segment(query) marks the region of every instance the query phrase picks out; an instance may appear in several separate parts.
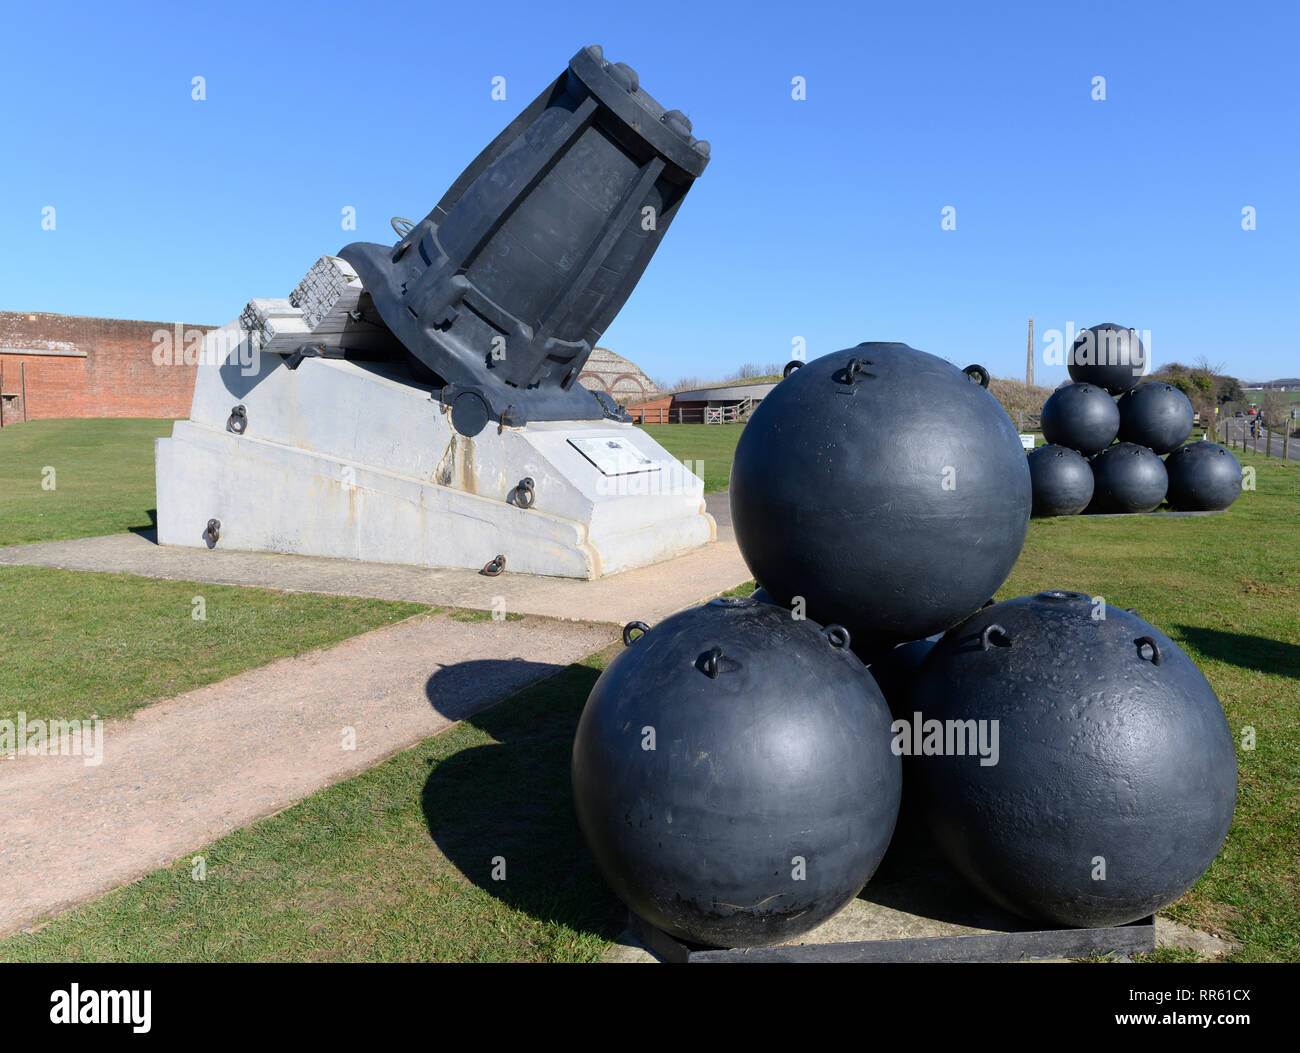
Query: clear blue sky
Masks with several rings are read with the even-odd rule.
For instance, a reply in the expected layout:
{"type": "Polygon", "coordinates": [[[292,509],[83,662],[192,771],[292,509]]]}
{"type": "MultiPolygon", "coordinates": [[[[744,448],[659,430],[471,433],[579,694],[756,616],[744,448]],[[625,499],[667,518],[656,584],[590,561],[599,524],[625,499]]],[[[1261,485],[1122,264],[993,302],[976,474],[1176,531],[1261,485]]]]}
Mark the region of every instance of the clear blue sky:
{"type": "MultiPolygon", "coordinates": [[[[0,88],[0,308],[222,324],[254,296],[285,296],[314,259],[355,239],[391,242],[390,215],[423,216],[466,164],[587,43],[638,69],[642,85],[667,106],[683,109],[714,151],[645,276],[602,342],[662,378],[723,375],[744,363],[785,362],[798,335],[814,356],[865,340],[900,340],[961,363],[982,362],[998,375],[1023,376],[1027,318],[1042,332],[1112,321],[1150,331],[1155,362],[1209,357],[1247,381],[1300,374],[1294,314],[1300,299],[1300,108],[1295,57],[1300,20],[1293,3],[724,3],[547,3],[498,0],[479,4],[383,3],[7,4],[0,88]],[[507,101],[491,100],[491,78],[506,77],[507,101]],[[340,229],[343,207],[356,207],[357,231],[340,229]],[[192,77],[206,77],[206,101],[191,100],[192,77]],[[792,77],[806,77],[807,100],[791,99],[792,77]],[[956,208],[957,230],[941,230],[943,207],[956,208]],[[55,206],[56,230],[41,230],[43,207],[55,206]],[[1092,100],[1094,76],[1105,76],[1106,101],[1092,100]],[[1244,207],[1255,208],[1257,230],[1242,230],[1244,207]]],[[[1039,367],[1040,379],[1056,382],[1065,370],[1039,367]]]]}

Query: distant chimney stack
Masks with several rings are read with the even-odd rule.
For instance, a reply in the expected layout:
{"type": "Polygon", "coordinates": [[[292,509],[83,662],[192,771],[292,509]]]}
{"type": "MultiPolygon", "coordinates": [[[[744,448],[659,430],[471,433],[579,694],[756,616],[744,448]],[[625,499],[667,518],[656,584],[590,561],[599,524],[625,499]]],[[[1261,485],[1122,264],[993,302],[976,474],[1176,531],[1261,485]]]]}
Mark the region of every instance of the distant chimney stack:
{"type": "Polygon", "coordinates": [[[1031,386],[1035,384],[1034,373],[1034,323],[1031,316],[1028,323],[1028,339],[1027,352],[1026,383],[1031,386]]]}

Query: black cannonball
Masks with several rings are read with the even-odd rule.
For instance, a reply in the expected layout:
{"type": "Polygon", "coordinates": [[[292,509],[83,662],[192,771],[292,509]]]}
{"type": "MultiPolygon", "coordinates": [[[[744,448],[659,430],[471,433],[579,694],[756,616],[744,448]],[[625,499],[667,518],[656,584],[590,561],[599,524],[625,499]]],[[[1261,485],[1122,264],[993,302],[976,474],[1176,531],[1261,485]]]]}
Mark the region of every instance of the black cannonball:
{"type": "Polygon", "coordinates": [[[917,639],[942,630],[971,612],[1003,583],[1023,546],[1030,510],[1029,470],[1017,432],[1006,412],[983,385],[989,375],[978,365],[962,371],[941,359],[898,343],[867,343],[812,360],[779,383],[755,411],[739,439],[731,471],[730,504],[737,541],[750,570],[777,602],[786,606],[803,596],[809,617],[846,625],[856,637],[881,642],[917,639]]]}
{"type": "Polygon", "coordinates": [[[590,694],[575,737],[571,776],[577,816],[588,845],[606,880],[625,903],[645,921],[686,942],[727,947],[766,945],[799,936],[824,921],[853,899],[872,876],[890,841],[901,799],[901,761],[891,748],[890,715],[881,692],[851,649],[849,635],[751,598],[725,598],[676,614],[634,640],[607,667],[590,694]]]}
{"type": "Polygon", "coordinates": [[[923,719],[909,741],[920,745],[905,758],[908,790],[941,852],[957,870],[1000,906],[1035,921],[1064,926],[1120,925],[1145,917],[1175,901],[1204,874],[1225,840],[1233,815],[1237,777],[1234,740],[1215,693],[1190,658],[1168,637],[1135,615],[1078,593],[1046,592],[987,607],[948,632],[923,661],[910,700],[923,719]],[[928,741],[940,751],[926,755],[926,734],[941,729],[928,741]]]}
{"type": "Polygon", "coordinates": [[[1096,456],[1092,462],[1094,481],[1094,498],[1090,509],[1101,513],[1140,513],[1154,511],[1164,499],[1167,488],[1167,474],[1163,460],[1148,448],[1131,443],[1117,443],[1096,456]]]}
{"type": "MultiPolygon", "coordinates": [[[[892,713],[897,715],[905,709],[907,692],[913,673],[929,651],[941,637],[941,632],[919,640],[900,642],[873,640],[863,637],[853,638],[852,647],[880,689],[892,713]]],[[[776,606],[792,617],[807,617],[803,610],[796,611],[778,604],[764,588],[760,586],[751,594],[754,600],[776,606]]]]}
{"type": "Polygon", "coordinates": [[[1114,399],[1102,388],[1088,383],[1075,383],[1061,386],[1046,400],[1041,413],[1042,431],[1048,444],[1066,447],[1087,455],[1096,453],[1110,445],[1117,435],[1120,422],[1119,411],[1114,399]]]}
{"type": "Polygon", "coordinates": [[[1077,515],[1087,507],[1092,498],[1094,487],[1093,471],[1087,459],[1075,450],[1058,445],[1049,444],[1037,448],[1028,455],[1032,484],[1033,516],[1077,515]]]}
{"type": "Polygon", "coordinates": [[[1114,396],[1134,388],[1146,370],[1146,351],[1136,331],[1113,323],[1105,323],[1080,331],[1071,348],[1067,368],[1072,380],[1102,387],[1114,396]]]}
{"type": "Polygon", "coordinates": [[[1192,405],[1184,393],[1171,385],[1157,382],[1140,383],[1119,398],[1120,425],[1118,436],[1121,441],[1147,447],[1158,454],[1168,453],[1184,443],[1191,431],[1194,418],[1192,405]]]}
{"type": "Polygon", "coordinates": [[[1234,455],[1222,446],[1211,442],[1203,441],[1182,446],[1164,459],[1168,477],[1167,501],[1173,508],[1183,511],[1208,511],[1227,509],[1241,493],[1242,473],[1240,464],[1234,455]]]}
{"type": "Polygon", "coordinates": [[[906,715],[909,711],[909,693],[916,670],[943,634],[938,633],[922,639],[900,643],[873,650],[858,649],[858,653],[884,696],[892,714],[896,717],[906,715]]]}

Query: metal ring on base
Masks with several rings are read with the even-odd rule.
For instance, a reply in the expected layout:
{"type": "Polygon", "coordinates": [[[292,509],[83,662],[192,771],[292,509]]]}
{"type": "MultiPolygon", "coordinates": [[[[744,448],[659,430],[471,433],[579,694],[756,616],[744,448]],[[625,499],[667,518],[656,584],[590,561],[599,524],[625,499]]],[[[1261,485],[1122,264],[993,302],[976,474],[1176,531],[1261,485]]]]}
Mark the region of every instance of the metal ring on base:
{"type": "Polygon", "coordinates": [[[530,476],[521,480],[514,490],[514,497],[516,505],[521,508],[526,509],[532,506],[535,500],[535,482],[530,476]]]}

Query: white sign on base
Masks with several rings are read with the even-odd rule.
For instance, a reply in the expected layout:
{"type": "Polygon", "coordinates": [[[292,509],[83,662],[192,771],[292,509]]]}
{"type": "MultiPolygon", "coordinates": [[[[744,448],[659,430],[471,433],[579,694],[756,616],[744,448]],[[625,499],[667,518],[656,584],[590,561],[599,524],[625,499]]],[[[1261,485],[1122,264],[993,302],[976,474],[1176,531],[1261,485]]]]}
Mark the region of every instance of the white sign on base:
{"type": "Polygon", "coordinates": [[[660,464],[646,456],[624,437],[615,435],[567,439],[570,444],[606,476],[620,475],[659,470],[660,464]]]}

